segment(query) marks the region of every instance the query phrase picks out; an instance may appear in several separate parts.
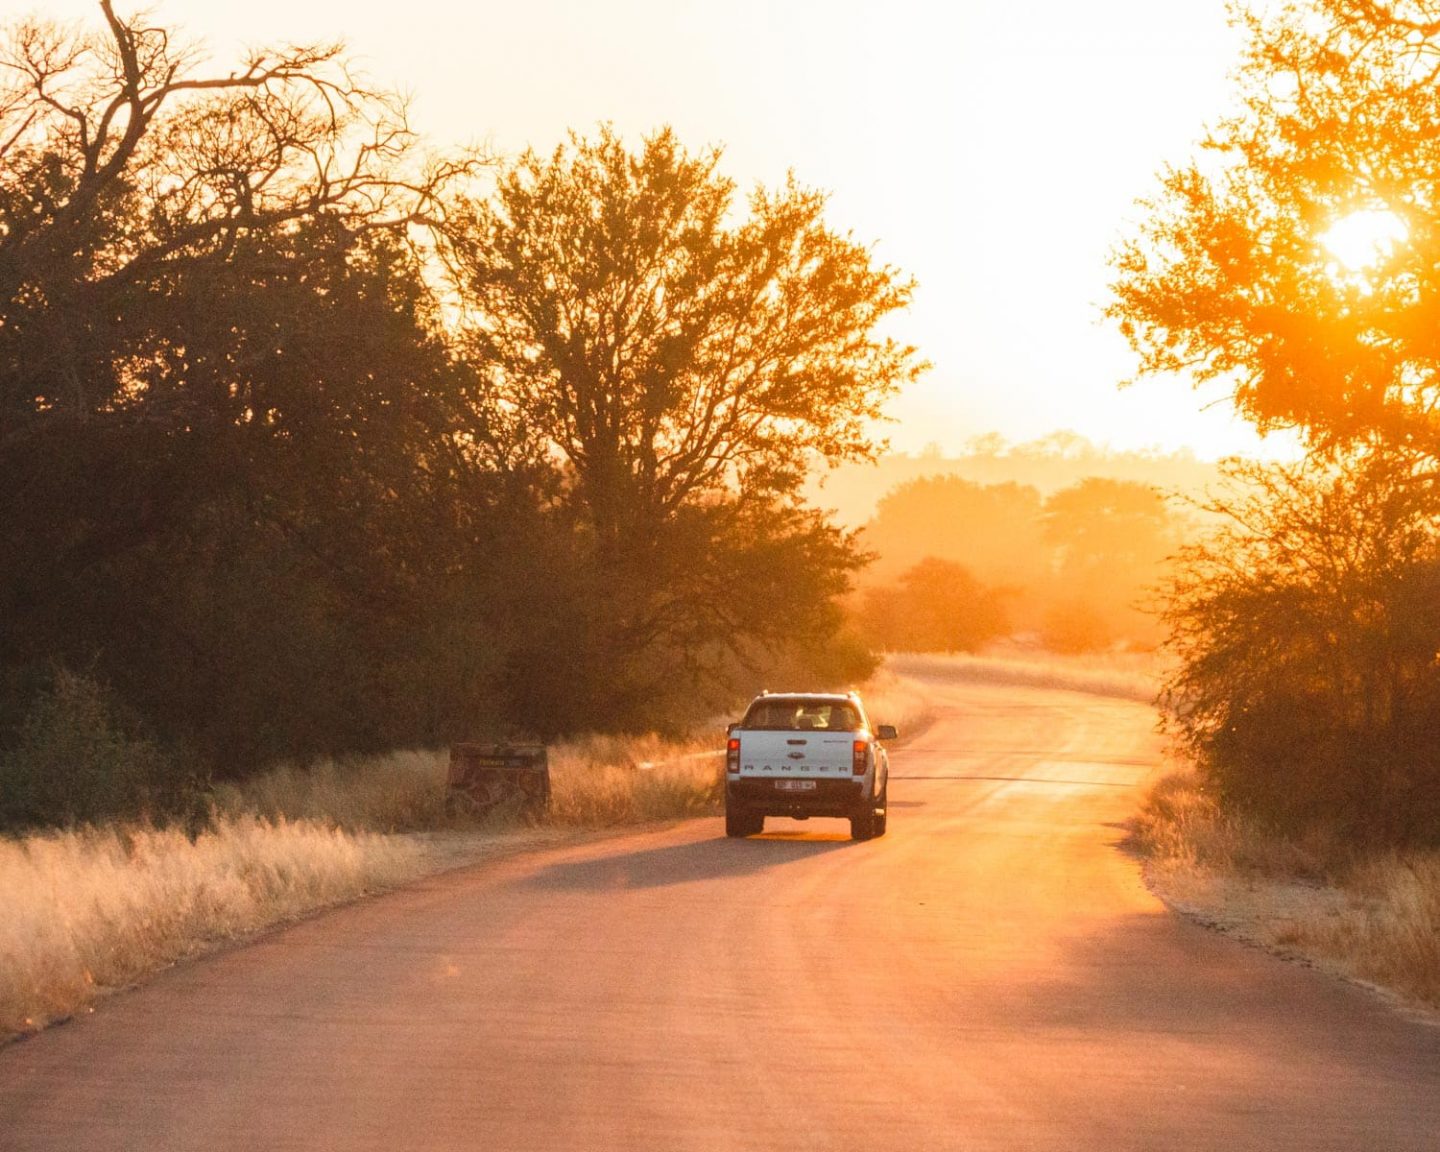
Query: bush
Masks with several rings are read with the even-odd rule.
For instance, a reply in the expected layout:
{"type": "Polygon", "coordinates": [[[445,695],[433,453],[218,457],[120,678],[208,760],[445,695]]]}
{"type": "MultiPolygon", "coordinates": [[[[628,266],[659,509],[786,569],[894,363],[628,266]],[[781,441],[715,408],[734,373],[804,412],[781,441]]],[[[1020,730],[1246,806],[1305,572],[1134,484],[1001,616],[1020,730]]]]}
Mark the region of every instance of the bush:
{"type": "Polygon", "coordinates": [[[1165,611],[1179,665],[1162,692],[1169,725],[1193,753],[1205,782],[1226,809],[1251,815],[1292,835],[1326,826],[1372,844],[1440,839],[1440,673],[1440,545],[1435,484],[1425,471],[1399,458],[1369,455],[1330,465],[1232,467],[1236,489],[1211,509],[1230,518],[1209,540],[1185,551],[1165,611]]]}
{"type": "Polygon", "coordinates": [[[935,652],[973,651],[1010,630],[1007,606],[1008,590],[985,587],[964,565],[929,556],[905,572],[894,586],[873,589],[866,593],[860,607],[859,622],[867,641],[892,651],[935,652]]]}
{"type": "Polygon", "coordinates": [[[0,827],[67,826],[131,817],[165,818],[195,813],[202,790],[202,780],[177,757],[142,735],[99,682],[64,669],[57,671],[49,688],[35,699],[8,748],[0,756],[0,827]]]}

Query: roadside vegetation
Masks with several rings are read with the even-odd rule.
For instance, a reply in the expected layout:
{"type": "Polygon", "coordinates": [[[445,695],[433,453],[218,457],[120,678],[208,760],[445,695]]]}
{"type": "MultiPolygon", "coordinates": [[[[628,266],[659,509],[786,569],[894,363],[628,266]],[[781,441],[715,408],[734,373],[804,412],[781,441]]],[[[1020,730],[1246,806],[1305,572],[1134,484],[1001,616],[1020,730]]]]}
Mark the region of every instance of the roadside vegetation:
{"type": "Polygon", "coordinates": [[[1403,998],[1440,1008],[1440,850],[1419,848],[1374,850],[1318,828],[1303,836],[1284,835],[1249,817],[1225,812],[1192,771],[1173,773],[1157,783],[1135,821],[1135,843],[1148,857],[1147,876],[1153,887],[1172,905],[1214,927],[1288,956],[1306,959],[1340,975],[1397,993],[1403,998]]]}
{"type": "Polygon", "coordinates": [[[0,892],[4,892],[0,928],[0,1035],[35,1030],[82,1007],[104,991],[121,988],[204,948],[324,906],[413,878],[423,870],[418,846],[393,837],[345,831],[318,821],[265,820],[248,816],[220,816],[193,836],[184,829],[121,825],[40,832],[17,838],[0,838],[0,892]]]}
{"type": "Polygon", "coordinates": [[[122,820],[0,837],[0,1035],[30,1031],[72,1013],[107,991],[125,987],[189,955],[321,908],[386,889],[438,869],[467,863],[511,844],[526,844],[564,832],[707,814],[719,810],[717,736],[695,741],[601,737],[561,743],[551,749],[553,806],[539,828],[506,820],[477,821],[447,813],[445,785],[448,757],[443,752],[408,752],[276,767],[241,784],[221,786],[209,798],[208,812],[165,824],[122,820]]]}
{"type": "Polygon", "coordinates": [[[1440,6],[1430,0],[1385,4],[1300,0],[1235,18],[1248,38],[1232,113],[1211,127],[1202,157],[1167,168],[1138,228],[1117,251],[1110,314],[1139,357],[1141,375],[1187,374],[1194,382],[1228,390],[1236,411],[1262,429],[1291,428],[1304,440],[1305,459],[1286,464],[1231,464],[1225,485],[1204,506],[1217,528],[1184,549],[1162,601],[1174,663],[1160,695],[1166,726],[1195,772],[1160,784],[1139,822],[1139,839],[1154,854],[1160,886],[1219,924],[1241,924],[1263,941],[1339,963],[1350,972],[1436,1004],[1440,977],[1440,423],[1440,357],[1431,305],[1440,287],[1440,72],[1440,6]]]}
{"type": "Polygon", "coordinates": [[[806,502],[809,470],[875,458],[882,405],[926,366],[915,350],[882,334],[914,285],[827,218],[826,196],[797,181],[742,190],[724,175],[718,147],[688,147],[666,126],[629,142],[602,125],[543,155],[431,151],[413,129],[400,95],[365,85],[341,46],[279,46],[213,65],[176,30],[99,0],[90,28],[26,19],[0,29],[0,522],[0,826],[16,830],[119,817],[187,820],[203,813],[211,786],[241,784],[277,762],[315,763],[486,738],[560,739],[588,732],[682,735],[743,696],[756,675],[866,679],[877,656],[844,628],[842,602],[864,557],[856,541],[806,502]],[[113,740],[79,752],[101,775],[81,782],[61,752],[54,718],[87,698],[113,740]]]}
{"type": "MultiPolygon", "coordinates": [[[[687,738],[593,736],[558,742],[549,747],[553,800],[549,813],[536,824],[507,820],[477,821],[447,813],[444,790],[449,756],[441,751],[410,751],[279,766],[208,794],[206,811],[173,815],[167,825],[119,819],[0,838],[0,1036],[33,1031],[197,952],[298,916],[504,850],[585,832],[720,812],[722,725],[687,738]]],[[[920,686],[884,670],[864,689],[873,712],[906,732],[923,728],[929,713],[920,686]]],[[[90,722],[103,722],[98,736],[68,716],[67,749],[84,741],[108,754],[119,738],[104,713],[87,712],[90,722]]]]}
{"type": "Polygon", "coordinates": [[[1159,652],[1115,652],[1086,654],[1044,653],[1031,650],[1007,650],[1002,646],[993,646],[983,654],[897,653],[887,658],[887,668],[902,677],[916,677],[934,681],[953,680],[1062,689],[1152,703],[1157,693],[1165,657],[1159,652]]]}

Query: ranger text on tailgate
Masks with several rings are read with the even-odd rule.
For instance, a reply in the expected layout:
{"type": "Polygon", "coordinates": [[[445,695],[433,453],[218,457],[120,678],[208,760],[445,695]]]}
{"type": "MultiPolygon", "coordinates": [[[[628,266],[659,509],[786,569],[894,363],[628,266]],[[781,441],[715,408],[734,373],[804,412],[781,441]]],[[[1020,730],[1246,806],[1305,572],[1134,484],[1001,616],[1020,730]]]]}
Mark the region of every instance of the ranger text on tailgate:
{"type": "Polygon", "coordinates": [[[896,730],[890,725],[871,726],[858,693],[841,694],[799,693],[765,693],[753,700],[742,721],[729,729],[726,764],[726,832],[729,837],[744,837],[762,832],[766,816],[780,815],[803,819],[815,815],[848,818],[853,839],[866,840],[885,834],[887,822],[888,755],[883,742],[896,739],[896,730]]]}

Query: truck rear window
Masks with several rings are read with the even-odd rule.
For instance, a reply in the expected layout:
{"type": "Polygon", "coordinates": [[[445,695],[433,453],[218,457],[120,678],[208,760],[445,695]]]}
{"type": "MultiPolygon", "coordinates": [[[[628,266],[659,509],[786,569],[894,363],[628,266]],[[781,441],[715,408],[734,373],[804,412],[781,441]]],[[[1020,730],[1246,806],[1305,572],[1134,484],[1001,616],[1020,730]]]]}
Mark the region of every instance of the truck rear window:
{"type": "Polygon", "coordinates": [[[858,713],[852,705],[843,702],[784,699],[762,699],[752,704],[742,723],[743,728],[755,730],[817,730],[854,731],[861,727],[858,713]]]}

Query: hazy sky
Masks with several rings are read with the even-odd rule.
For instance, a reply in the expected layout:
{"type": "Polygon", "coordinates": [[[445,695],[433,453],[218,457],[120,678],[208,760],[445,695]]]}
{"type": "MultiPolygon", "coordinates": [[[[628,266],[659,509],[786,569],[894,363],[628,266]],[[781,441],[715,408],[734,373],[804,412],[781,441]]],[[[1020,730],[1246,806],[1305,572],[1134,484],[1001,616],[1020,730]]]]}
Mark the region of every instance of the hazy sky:
{"type": "MultiPolygon", "coordinates": [[[[155,16],[203,40],[217,64],[228,64],[242,45],[344,37],[375,80],[411,92],[415,124],[435,142],[487,141],[504,150],[551,149],[571,126],[585,131],[608,119],[632,139],[667,121],[689,146],[724,145],[723,170],[743,186],[781,181],[789,168],[804,182],[831,192],[829,222],[874,245],[880,258],[915,275],[920,286],[911,314],[895,327],[936,365],[927,379],[893,404],[889,437],[897,449],[958,448],[972,436],[994,430],[1019,441],[1063,427],[1118,448],[1193,446],[1201,455],[1252,448],[1256,441],[1216,398],[1172,381],[1116,390],[1134,364],[1117,333],[1097,321],[1107,279],[1106,254],[1165,160],[1181,161],[1224,106],[1238,41],[1226,24],[1223,0],[1034,0],[1030,3],[832,0],[540,0],[494,5],[425,0],[381,4],[363,0],[248,0],[244,3],[152,0],[155,16]]],[[[37,10],[57,19],[100,18],[93,0],[51,0],[37,10]]],[[[0,0],[12,18],[38,9],[0,0]]]]}

